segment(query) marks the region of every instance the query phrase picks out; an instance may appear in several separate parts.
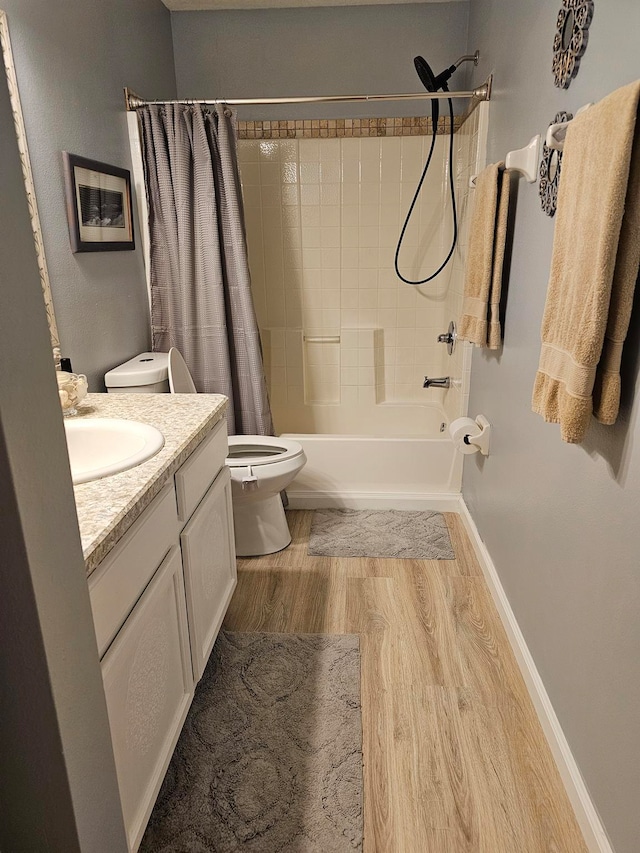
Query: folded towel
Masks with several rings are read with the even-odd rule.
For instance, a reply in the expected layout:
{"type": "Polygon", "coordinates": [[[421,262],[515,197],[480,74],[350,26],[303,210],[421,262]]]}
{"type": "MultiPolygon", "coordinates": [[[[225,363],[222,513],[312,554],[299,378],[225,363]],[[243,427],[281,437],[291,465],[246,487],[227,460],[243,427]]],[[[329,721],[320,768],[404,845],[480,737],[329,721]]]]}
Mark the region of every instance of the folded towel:
{"type": "Polygon", "coordinates": [[[640,141],[636,137],[636,120],[640,95],[640,80],[619,89],[571,121],[567,131],[563,154],[549,286],[542,325],[542,346],[539,367],[534,386],[532,408],[547,421],[560,423],[562,440],[578,444],[586,433],[592,412],[601,423],[613,424],[618,416],[620,393],[620,366],[623,343],[627,334],[640,259],[640,141]]]}
{"type": "Polygon", "coordinates": [[[465,276],[463,310],[459,325],[459,337],[482,347],[498,349],[501,342],[499,311],[508,216],[510,183],[509,176],[504,170],[504,162],[487,166],[476,178],[474,207],[470,227],[465,276]]]}

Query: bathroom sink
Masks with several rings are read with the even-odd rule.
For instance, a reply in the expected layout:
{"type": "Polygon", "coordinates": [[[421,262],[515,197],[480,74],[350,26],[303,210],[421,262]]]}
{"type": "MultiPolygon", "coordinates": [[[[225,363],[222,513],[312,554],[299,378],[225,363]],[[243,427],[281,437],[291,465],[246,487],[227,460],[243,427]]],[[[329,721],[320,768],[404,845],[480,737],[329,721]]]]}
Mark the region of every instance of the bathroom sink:
{"type": "Polygon", "coordinates": [[[64,420],[73,484],[79,484],[109,476],[129,469],[138,465],[152,457],[164,447],[164,436],[158,429],[147,424],[123,419],[89,418],[81,420],[64,420]]]}

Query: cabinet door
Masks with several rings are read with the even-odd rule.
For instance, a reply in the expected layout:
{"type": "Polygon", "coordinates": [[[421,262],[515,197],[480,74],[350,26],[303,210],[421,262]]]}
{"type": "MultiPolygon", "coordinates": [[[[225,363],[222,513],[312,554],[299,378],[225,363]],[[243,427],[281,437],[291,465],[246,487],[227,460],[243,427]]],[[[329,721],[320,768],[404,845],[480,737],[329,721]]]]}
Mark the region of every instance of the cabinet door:
{"type": "Polygon", "coordinates": [[[230,475],[228,469],[224,467],[197,508],[181,535],[181,539],[194,678],[196,682],[201,678],[236,585],[236,565],[232,515],[230,475]]]}
{"type": "Polygon", "coordinates": [[[139,845],[187,713],[193,694],[193,686],[182,568],[179,548],[174,547],[167,556],[115,639],[102,661],[103,678],[122,806],[130,848],[134,852],[139,845]]]}

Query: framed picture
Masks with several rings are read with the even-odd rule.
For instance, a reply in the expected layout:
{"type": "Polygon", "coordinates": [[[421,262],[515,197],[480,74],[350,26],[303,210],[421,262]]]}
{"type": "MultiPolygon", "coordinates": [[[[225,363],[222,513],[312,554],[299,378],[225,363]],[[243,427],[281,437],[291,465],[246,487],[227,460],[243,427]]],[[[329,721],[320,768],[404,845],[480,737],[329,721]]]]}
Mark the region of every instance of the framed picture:
{"type": "Polygon", "coordinates": [[[63,152],[67,213],[71,245],[73,253],[82,252],[130,250],[135,248],[133,225],[130,172],[124,169],[78,156],[67,152],[63,152]]]}

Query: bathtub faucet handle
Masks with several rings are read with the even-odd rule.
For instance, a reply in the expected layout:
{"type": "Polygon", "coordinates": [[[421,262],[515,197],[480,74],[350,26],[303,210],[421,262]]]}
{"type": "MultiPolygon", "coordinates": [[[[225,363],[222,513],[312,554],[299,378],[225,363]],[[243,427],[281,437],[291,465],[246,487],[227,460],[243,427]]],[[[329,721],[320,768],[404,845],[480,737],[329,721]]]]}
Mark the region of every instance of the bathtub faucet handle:
{"type": "Polygon", "coordinates": [[[447,350],[449,355],[453,354],[454,349],[457,338],[457,329],[454,321],[451,321],[447,332],[442,334],[438,335],[437,340],[440,343],[445,343],[447,346],[447,350]]]}

